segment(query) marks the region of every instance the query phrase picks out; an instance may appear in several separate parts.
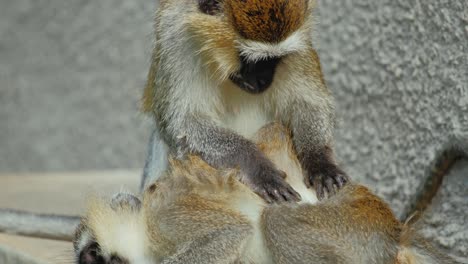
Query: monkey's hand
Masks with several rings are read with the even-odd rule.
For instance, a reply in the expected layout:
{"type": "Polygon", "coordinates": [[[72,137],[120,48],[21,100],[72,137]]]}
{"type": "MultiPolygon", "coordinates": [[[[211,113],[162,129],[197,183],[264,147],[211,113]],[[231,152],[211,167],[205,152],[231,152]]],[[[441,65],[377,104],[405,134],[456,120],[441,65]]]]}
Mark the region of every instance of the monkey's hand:
{"type": "Polygon", "coordinates": [[[252,190],[268,202],[291,202],[300,200],[300,196],[285,180],[286,174],[275,168],[274,164],[263,154],[253,142],[231,131],[218,126],[207,118],[200,116],[192,116],[184,120],[184,127],[179,130],[184,131],[191,131],[184,133],[184,141],[179,145],[187,145],[192,153],[197,153],[210,165],[217,168],[240,168],[241,172],[240,180],[252,190]]]}
{"type": "Polygon", "coordinates": [[[317,197],[321,201],[327,193],[327,197],[331,197],[349,181],[348,175],[343,171],[335,164],[331,162],[322,162],[324,163],[314,164],[312,168],[309,169],[307,173],[306,184],[309,187],[314,187],[316,191],[317,197]]]}
{"type": "Polygon", "coordinates": [[[278,202],[297,202],[301,200],[300,195],[285,181],[286,173],[277,169],[271,164],[268,162],[259,162],[254,165],[240,180],[269,203],[278,202]]]}

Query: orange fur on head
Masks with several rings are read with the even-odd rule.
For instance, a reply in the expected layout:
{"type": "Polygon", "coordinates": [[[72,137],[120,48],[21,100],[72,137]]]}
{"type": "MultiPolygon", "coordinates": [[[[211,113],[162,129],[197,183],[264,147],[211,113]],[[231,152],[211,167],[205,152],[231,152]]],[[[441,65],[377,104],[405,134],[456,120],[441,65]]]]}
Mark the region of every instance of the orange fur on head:
{"type": "Polygon", "coordinates": [[[277,43],[285,39],[302,25],[306,17],[308,2],[307,0],[228,0],[225,4],[226,13],[234,27],[242,37],[252,40],[277,43]]]}

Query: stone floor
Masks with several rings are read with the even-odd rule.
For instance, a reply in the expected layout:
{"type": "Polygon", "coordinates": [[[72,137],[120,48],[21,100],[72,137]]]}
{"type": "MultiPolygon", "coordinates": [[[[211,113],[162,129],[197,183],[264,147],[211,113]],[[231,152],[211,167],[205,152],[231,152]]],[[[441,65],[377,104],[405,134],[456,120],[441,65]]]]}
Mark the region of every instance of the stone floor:
{"type": "MultiPolygon", "coordinates": [[[[0,207],[21,209],[36,212],[77,215],[82,213],[85,207],[87,195],[95,193],[105,195],[111,195],[123,189],[134,192],[138,190],[140,171],[108,171],[106,172],[68,173],[46,174],[0,174],[0,207]]],[[[12,258],[7,262],[1,262],[3,255],[6,259],[7,252],[12,252],[8,248],[20,252],[39,262],[57,264],[72,263],[73,257],[73,248],[71,243],[0,234],[0,263],[16,264],[12,258]]],[[[18,262],[18,264],[24,263],[24,261],[18,262]]]]}

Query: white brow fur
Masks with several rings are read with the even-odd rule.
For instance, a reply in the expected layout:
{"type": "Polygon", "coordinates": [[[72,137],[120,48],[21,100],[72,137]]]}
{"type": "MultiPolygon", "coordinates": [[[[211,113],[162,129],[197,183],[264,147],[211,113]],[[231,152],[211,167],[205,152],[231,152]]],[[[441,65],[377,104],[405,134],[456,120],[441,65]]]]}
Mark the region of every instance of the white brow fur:
{"type": "Polygon", "coordinates": [[[245,56],[248,60],[253,61],[257,61],[263,59],[274,57],[281,57],[291,53],[298,52],[305,50],[308,46],[307,39],[308,35],[301,31],[296,31],[284,40],[278,43],[269,43],[243,39],[237,41],[238,47],[241,55],[245,56]]]}

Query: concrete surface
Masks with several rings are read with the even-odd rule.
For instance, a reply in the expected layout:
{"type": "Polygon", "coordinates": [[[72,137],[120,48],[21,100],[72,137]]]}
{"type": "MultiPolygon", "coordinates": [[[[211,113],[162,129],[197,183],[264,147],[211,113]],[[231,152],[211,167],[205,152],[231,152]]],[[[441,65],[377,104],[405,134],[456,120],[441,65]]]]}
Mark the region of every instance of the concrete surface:
{"type": "Polygon", "coordinates": [[[32,257],[25,254],[12,248],[7,247],[0,245],[0,263],[13,264],[43,264],[43,263],[36,260],[32,257]]]}
{"type": "MultiPolygon", "coordinates": [[[[79,215],[84,211],[86,204],[86,197],[90,194],[109,196],[123,189],[136,193],[139,187],[139,179],[140,171],[109,171],[105,172],[92,172],[45,174],[0,174],[0,208],[14,208],[36,212],[79,215]]],[[[33,259],[39,263],[48,263],[52,264],[73,263],[73,248],[71,243],[32,238],[28,238],[3,234],[0,234],[0,263],[16,264],[25,263],[30,264],[33,259]],[[9,260],[2,263],[2,259],[9,260]],[[21,255],[16,254],[21,251],[21,255]],[[13,253],[10,249],[14,249],[13,253]]]]}
{"type": "MultiPolygon", "coordinates": [[[[340,119],[336,142],[339,159],[352,177],[371,186],[388,201],[400,218],[409,213],[429,176],[429,169],[441,152],[454,146],[466,151],[468,142],[468,0],[376,0],[320,0],[320,11],[317,42],[327,82],[337,97],[337,108],[340,119]]],[[[76,1],[43,0],[0,0],[0,171],[49,171],[134,168],[142,168],[148,134],[148,123],[137,112],[139,95],[145,79],[152,42],[151,35],[152,14],[156,2],[152,0],[128,1],[120,0],[76,1]]],[[[468,251],[461,246],[468,244],[465,234],[467,210],[460,210],[460,201],[466,200],[466,194],[460,186],[468,181],[468,164],[462,163],[456,166],[458,177],[449,176],[427,213],[425,235],[434,238],[441,248],[468,262],[468,251]]]]}

